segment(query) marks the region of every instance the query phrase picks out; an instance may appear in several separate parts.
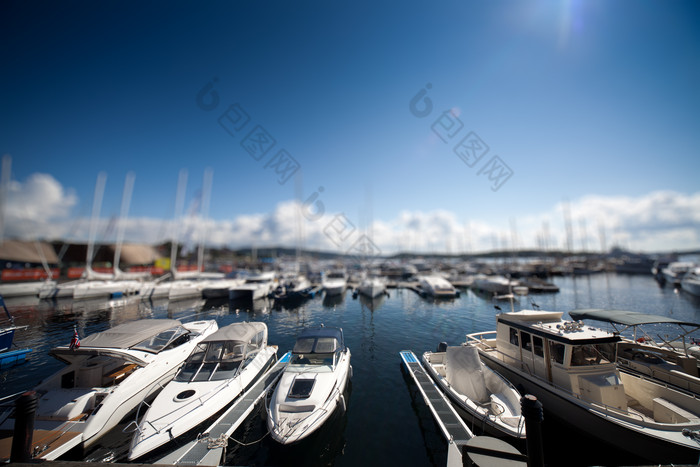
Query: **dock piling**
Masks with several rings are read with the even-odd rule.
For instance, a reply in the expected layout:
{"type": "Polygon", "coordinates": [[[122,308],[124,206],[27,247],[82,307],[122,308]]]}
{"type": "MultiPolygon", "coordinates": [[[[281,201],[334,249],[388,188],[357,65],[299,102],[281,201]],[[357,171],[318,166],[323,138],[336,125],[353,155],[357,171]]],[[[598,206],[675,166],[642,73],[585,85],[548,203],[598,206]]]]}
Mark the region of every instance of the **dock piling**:
{"type": "Polygon", "coordinates": [[[35,414],[38,403],[38,397],[36,392],[32,390],[24,393],[15,401],[15,421],[11,451],[11,462],[26,462],[32,460],[31,446],[32,448],[35,414]]]}
{"type": "Polygon", "coordinates": [[[539,467],[544,466],[543,451],[543,444],[541,424],[543,420],[543,410],[542,405],[534,395],[526,394],[521,399],[521,406],[522,414],[525,419],[527,438],[526,436],[527,458],[527,463],[528,467],[539,467]]]}

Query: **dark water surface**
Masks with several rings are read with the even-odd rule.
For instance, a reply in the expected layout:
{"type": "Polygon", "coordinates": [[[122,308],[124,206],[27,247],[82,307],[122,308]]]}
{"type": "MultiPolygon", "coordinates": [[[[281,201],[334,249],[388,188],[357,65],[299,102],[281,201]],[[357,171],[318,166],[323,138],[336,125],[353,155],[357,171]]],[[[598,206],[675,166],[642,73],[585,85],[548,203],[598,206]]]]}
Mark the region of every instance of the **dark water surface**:
{"type": "MultiPolygon", "coordinates": [[[[229,465],[268,465],[407,466],[446,465],[446,445],[415,389],[402,373],[398,351],[408,349],[419,355],[426,350],[434,350],[441,340],[454,346],[465,341],[465,334],[496,329],[494,303],[465,289],[457,299],[436,302],[422,298],[410,290],[398,289],[374,301],[353,297],[350,291],[340,298],[328,300],[320,296],[294,306],[276,307],[270,301],[209,303],[199,300],[170,303],[123,299],[106,302],[36,302],[7,301],[17,324],[29,324],[29,329],[16,333],[15,344],[33,349],[25,364],[0,373],[0,397],[31,388],[42,379],[61,368],[62,364],[47,355],[52,346],[69,344],[75,325],[82,337],[128,321],[144,318],[174,318],[186,321],[216,319],[220,327],[234,322],[261,321],[268,325],[269,343],[279,345],[279,356],[291,348],[302,327],[324,324],[342,327],[352,354],[353,378],[347,394],[348,407],[345,413],[338,411],[315,438],[298,446],[286,447],[278,445],[267,436],[264,410],[256,410],[232,436],[247,447],[231,441],[225,462],[229,465]]],[[[629,276],[610,274],[597,274],[588,276],[554,278],[560,293],[523,297],[514,303],[515,310],[531,308],[531,300],[545,310],[567,311],[578,308],[624,309],[672,316],[677,319],[700,322],[700,300],[683,292],[658,286],[651,276],[629,276]]],[[[572,450],[581,453],[581,438],[567,440],[566,427],[557,427],[561,439],[545,438],[545,460],[553,465],[570,464],[572,450]],[[566,443],[565,449],[558,448],[555,443],[566,443]]],[[[130,437],[114,429],[97,450],[87,453],[87,459],[97,461],[124,461],[130,437]]],[[[577,457],[581,464],[605,464],[610,462],[610,451],[587,440],[583,457],[577,457]]],[[[639,459],[622,459],[614,462],[637,464],[639,459]]],[[[500,301],[499,306],[506,311],[511,305],[500,301]]]]}

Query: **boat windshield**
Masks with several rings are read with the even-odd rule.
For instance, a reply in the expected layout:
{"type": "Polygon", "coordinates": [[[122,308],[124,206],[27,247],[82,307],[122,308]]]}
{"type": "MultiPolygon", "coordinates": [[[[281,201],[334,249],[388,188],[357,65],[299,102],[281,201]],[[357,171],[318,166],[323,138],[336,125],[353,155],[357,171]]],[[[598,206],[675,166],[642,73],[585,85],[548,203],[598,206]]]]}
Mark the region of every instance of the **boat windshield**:
{"type": "Polygon", "coordinates": [[[247,343],[232,341],[210,341],[201,343],[197,346],[175,378],[176,381],[188,382],[193,381],[210,381],[232,379],[245,359],[250,359],[252,355],[247,355],[247,343]]]}
{"type": "Polygon", "coordinates": [[[156,353],[176,347],[188,341],[190,332],[182,326],[177,326],[161,332],[154,336],[150,337],[131,347],[133,349],[156,353]]]}

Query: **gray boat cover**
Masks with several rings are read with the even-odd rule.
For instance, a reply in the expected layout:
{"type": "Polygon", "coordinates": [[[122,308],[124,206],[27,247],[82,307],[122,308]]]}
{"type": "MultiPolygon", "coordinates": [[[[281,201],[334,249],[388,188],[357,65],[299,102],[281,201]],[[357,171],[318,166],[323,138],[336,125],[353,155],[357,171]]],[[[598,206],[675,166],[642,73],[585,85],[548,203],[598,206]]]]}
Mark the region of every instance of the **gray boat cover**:
{"type": "Polygon", "coordinates": [[[124,349],[129,348],[139,343],[164,331],[181,325],[180,320],[168,319],[145,319],[125,323],[102,332],[90,335],[82,339],[80,345],[81,349],[92,348],[117,348],[124,349]]]}
{"type": "Polygon", "coordinates": [[[478,403],[486,403],[490,401],[490,394],[487,388],[481,362],[477,348],[470,346],[451,346],[447,348],[445,360],[446,372],[446,379],[453,389],[459,393],[478,403]]]}
{"type": "Polygon", "coordinates": [[[259,322],[245,322],[241,323],[235,323],[219,329],[215,332],[205,338],[202,342],[223,341],[236,341],[246,343],[253,341],[260,332],[264,332],[263,338],[265,343],[267,340],[267,327],[265,323],[259,322]]]}

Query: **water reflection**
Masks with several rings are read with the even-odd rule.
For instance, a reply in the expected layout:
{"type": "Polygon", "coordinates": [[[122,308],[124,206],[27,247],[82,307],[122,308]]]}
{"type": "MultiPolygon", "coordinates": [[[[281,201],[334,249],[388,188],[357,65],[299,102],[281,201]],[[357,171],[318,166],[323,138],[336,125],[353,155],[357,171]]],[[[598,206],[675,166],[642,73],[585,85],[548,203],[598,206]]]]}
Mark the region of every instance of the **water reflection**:
{"type": "Polygon", "coordinates": [[[323,306],[327,308],[333,308],[338,306],[344,303],[347,291],[344,290],[341,294],[337,294],[329,295],[326,293],[324,293],[323,302],[323,306]]]}
{"type": "Polygon", "coordinates": [[[373,298],[360,294],[359,294],[357,298],[363,310],[367,309],[372,312],[379,309],[384,301],[386,300],[387,296],[386,294],[382,294],[378,296],[373,298]]]}

